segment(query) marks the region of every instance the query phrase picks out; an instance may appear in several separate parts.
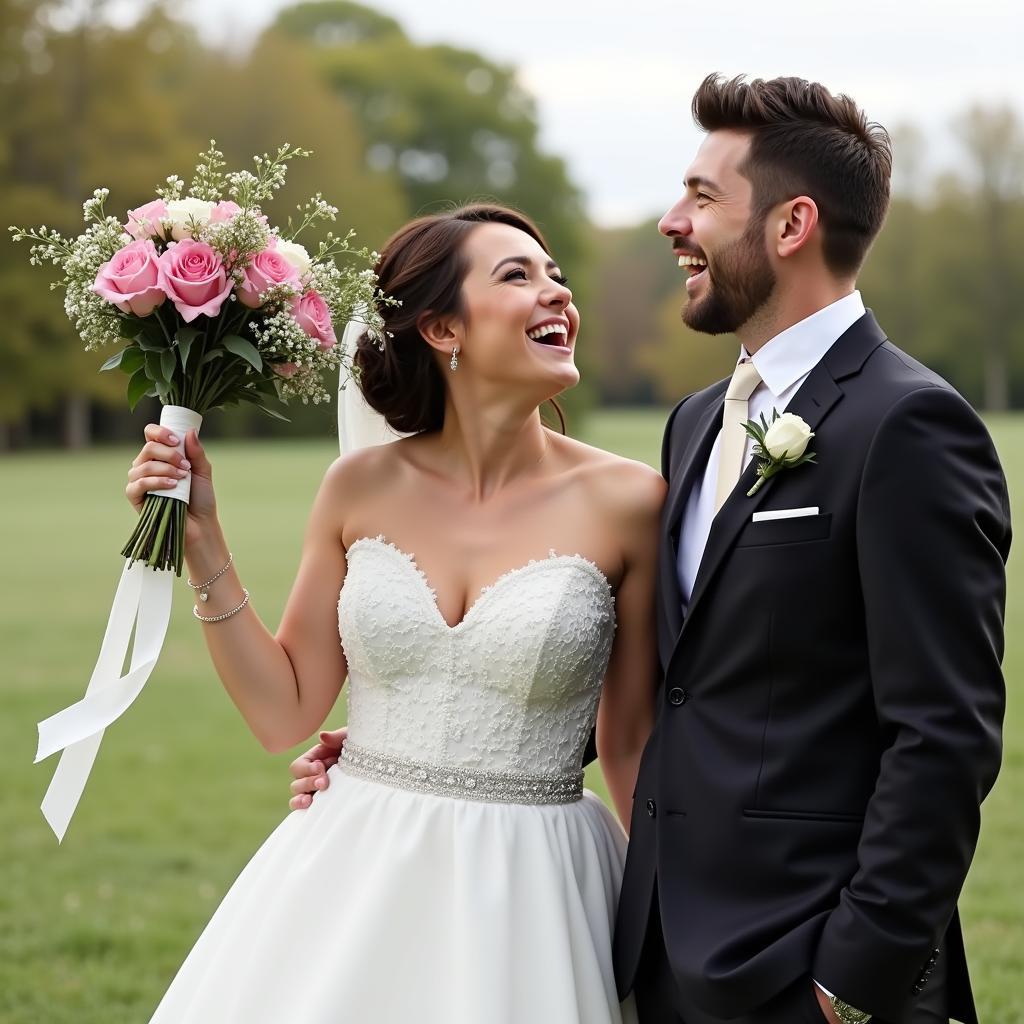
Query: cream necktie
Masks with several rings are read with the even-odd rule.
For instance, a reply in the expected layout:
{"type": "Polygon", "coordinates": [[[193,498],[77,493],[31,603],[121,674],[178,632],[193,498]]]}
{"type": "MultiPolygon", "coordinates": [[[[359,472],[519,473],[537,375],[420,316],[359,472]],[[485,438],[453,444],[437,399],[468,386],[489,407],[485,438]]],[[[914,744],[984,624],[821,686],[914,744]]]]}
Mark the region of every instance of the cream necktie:
{"type": "Polygon", "coordinates": [[[719,511],[736,485],[742,472],[747,435],[742,426],[749,419],[748,400],[762,379],[754,365],[748,358],[737,364],[725,397],[716,493],[715,514],[719,511]]]}

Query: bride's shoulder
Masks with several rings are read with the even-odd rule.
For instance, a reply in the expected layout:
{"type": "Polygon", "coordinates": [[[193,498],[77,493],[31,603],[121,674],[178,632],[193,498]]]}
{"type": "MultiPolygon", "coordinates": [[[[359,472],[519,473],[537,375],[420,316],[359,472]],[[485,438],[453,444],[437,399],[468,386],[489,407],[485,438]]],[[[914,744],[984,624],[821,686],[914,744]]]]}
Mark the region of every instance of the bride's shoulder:
{"type": "Polygon", "coordinates": [[[646,520],[659,514],[665,497],[667,485],[660,473],[646,464],[567,437],[562,439],[568,460],[574,465],[574,474],[582,480],[592,499],[608,511],[631,521],[646,520]]]}
{"type": "Polygon", "coordinates": [[[385,482],[394,479],[395,471],[406,462],[401,446],[403,442],[399,440],[388,444],[365,447],[339,456],[327,467],[324,478],[325,486],[353,493],[365,492],[366,487],[376,491],[385,482]]]}

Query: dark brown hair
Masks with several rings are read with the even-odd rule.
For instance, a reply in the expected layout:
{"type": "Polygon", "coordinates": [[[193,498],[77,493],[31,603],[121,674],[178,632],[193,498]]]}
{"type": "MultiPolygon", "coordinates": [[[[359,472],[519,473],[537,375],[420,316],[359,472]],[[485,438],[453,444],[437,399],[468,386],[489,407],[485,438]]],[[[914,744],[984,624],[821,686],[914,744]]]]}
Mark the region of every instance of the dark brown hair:
{"type": "MultiPolygon", "coordinates": [[[[400,301],[401,305],[380,305],[387,335],[382,350],[366,332],[358,341],[354,359],[360,387],[368,403],[397,432],[414,433],[440,429],[444,420],[445,384],[434,352],[418,332],[417,319],[427,311],[439,316],[462,313],[462,285],[470,267],[462,248],[466,238],[479,224],[504,224],[522,231],[537,241],[546,252],[551,252],[538,227],[522,213],[501,205],[480,203],[417,218],[398,230],[386,243],[376,267],[381,292],[400,301]]],[[[557,403],[552,402],[564,432],[564,419],[557,403]]]]}
{"type": "Polygon", "coordinates": [[[714,73],[705,78],[694,97],[691,110],[698,126],[708,132],[727,129],[751,133],[750,152],[740,171],[753,183],[755,216],[763,218],[772,206],[802,194],[811,197],[818,206],[825,260],[832,273],[843,275],[857,272],[884,221],[889,201],[892,156],[890,138],[882,126],[867,121],[863,111],[847,95],[833,95],[822,85],[793,77],[746,81],[741,76],[730,80],[714,73]]]}

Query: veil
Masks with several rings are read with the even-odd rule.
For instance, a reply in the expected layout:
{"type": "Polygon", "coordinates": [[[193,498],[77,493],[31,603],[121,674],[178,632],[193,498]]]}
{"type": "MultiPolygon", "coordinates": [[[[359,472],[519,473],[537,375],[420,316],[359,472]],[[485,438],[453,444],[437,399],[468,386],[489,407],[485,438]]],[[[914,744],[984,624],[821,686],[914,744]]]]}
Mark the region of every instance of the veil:
{"type": "Polygon", "coordinates": [[[389,427],[384,418],[367,404],[360,388],[352,376],[351,369],[359,337],[367,329],[357,309],[352,320],[346,325],[341,341],[342,354],[337,398],[338,416],[338,432],[340,451],[344,454],[363,448],[387,443],[405,436],[389,427]]]}

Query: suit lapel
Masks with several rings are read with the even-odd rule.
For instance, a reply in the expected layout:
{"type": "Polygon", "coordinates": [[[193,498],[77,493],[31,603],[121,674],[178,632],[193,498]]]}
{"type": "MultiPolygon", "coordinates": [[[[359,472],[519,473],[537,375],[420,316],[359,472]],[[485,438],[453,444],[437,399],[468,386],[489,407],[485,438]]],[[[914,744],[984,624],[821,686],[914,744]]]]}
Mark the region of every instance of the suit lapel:
{"type": "Polygon", "coordinates": [[[721,425],[722,402],[728,381],[722,383],[720,393],[714,393],[708,400],[708,405],[696,418],[695,425],[690,434],[690,442],[685,446],[679,459],[670,471],[671,485],[662,518],[662,554],[659,571],[659,598],[658,605],[661,616],[659,635],[659,646],[663,665],[667,663],[682,625],[682,598],[678,578],[678,541],[680,522],[690,494],[698,476],[705,471],[710,452],[721,425]]]}
{"type": "Polygon", "coordinates": [[[696,479],[705,472],[714,442],[721,428],[723,400],[728,381],[724,381],[708,400],[709,404],[699,415],[690,436],[690,442],[683,451],[681,457],[671,471],[671,486],[664,517],[665,529],[674,546],[681,519],[696,479]]]}
{"type": "MultiPolygon", "coordinates": [[[[771,478],[763,484],[754,496],[747,498],[747,493],[755,484],[757,477],[756,469],[758,460],[752,459],[741,476],[739,482],[714,519],[695,582],[686,619],[692,618],[692,613],[740,532],[759,508],[770,492],[777,476],[771,478]]],[[[815,433],[831,409],[842,396],[842,392],[833,380],[824,364],[819,363],[789,404],[786,411],[801,416],[806,422],[815,433]]],[[[812,467],[799,467],[792,471],[814,472],[812,467]]]]}
{"type": "MultiPolygon", "coordinates": [[[[789,404],[786,411],[801,416],[816,434],[830,412],[843,396],[844,392],[837,382],[858,373],[871,353],[887,339],[869,310],[835,343],[812,371],[789,404]]],[[[714,519],[696,579],[685,619],[681,625],[680,636],[692,620],[694,611],[741,531],[764,501],[776,480],[791,470],[786,470],[767,481],[752,498],[746,495],[756,480],[756,460],[752,459],[742,474],[738,484],[714,519]]],[[[814,465],[797,468],[791,472],[814,472],[814,465]]]]}

